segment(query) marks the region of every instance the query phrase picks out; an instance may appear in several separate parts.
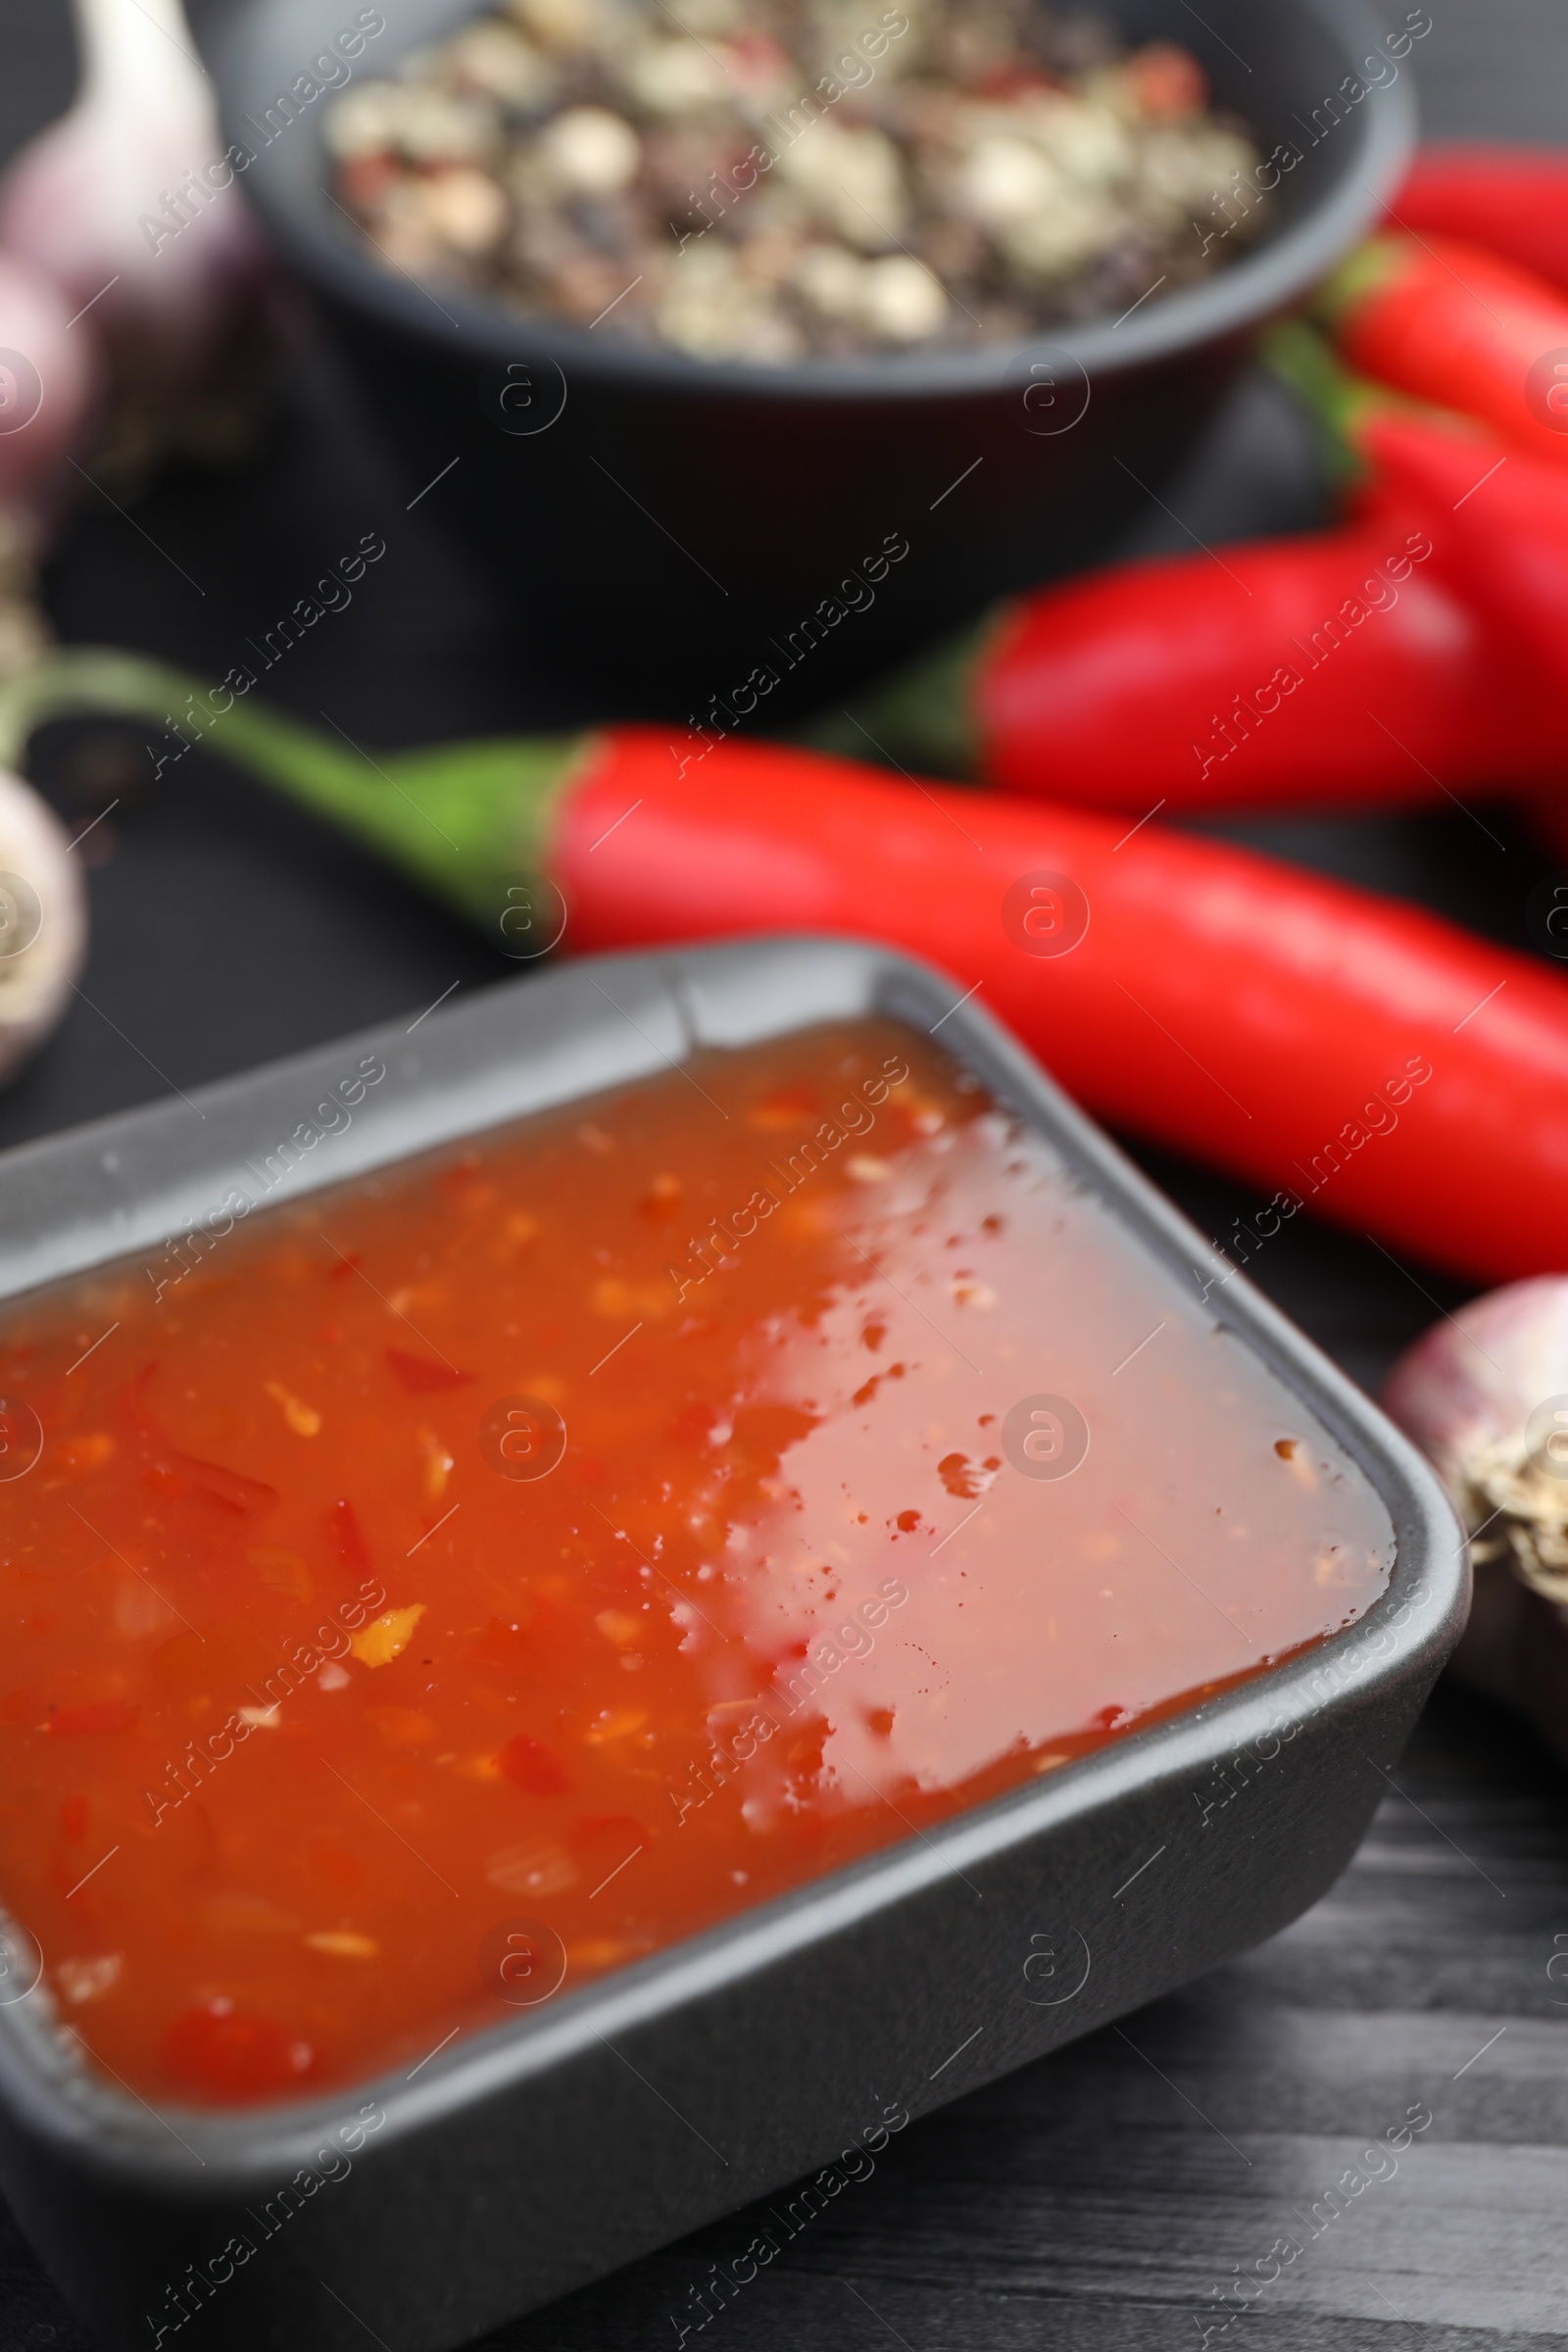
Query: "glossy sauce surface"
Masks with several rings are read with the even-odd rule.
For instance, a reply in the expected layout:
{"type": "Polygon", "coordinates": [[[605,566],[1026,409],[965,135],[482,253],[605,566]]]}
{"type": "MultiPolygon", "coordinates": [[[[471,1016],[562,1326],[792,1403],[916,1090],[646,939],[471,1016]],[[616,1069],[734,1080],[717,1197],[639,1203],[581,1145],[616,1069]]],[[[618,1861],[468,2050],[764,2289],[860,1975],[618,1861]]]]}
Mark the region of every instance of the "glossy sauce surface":
{"type": "Polygon", "coordinates": [[[0,1320],[0,1378],[14,1467],[40,1430],[38,1459],[0,1485],[0,1900],[36,1941],[44,1992],[89,2053],[150,2099],[237,2104],[354,2081],[586,1981],[1076,1756],[1350,1621],[1387,1583],[1392,1528],[1367,1481],[1179,1278],[1145,1255],[1096,1196],[934,1046],[891,1022],[855,1022],[727,1054],[233,1222],[176,1283],[125,1262],[13,1304],[0,1320]]]}

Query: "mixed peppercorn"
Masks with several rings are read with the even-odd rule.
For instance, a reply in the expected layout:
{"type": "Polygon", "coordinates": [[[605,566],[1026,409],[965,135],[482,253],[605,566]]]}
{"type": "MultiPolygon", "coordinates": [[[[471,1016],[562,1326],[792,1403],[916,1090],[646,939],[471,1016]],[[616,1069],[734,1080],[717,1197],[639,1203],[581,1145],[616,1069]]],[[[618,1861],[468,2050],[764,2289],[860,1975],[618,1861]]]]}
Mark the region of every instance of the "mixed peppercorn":
{"type": "Polygon", "coordinates": [[[1163,41],[1131,50],[1102,20],[1038,11],[1019,0],[917,0],[884,8],[859,0],[693,0],[679,15],[614,0],[511,0],[511,7],[405,59],[401,78],[356,83],[337,100],[326,129],[342,198],[388,264],[416,275],[434,274],[623,340],[663,343],[698,357],[783,364],[807,357],[1015,340],[1047,322],[1109,314],[1210,273],[1267,219],[1267,203],[1250,199],[1235,223],[1222,199],[1259,161],[1246,132],[1210,110],[1204,74],[1188,51],[1163,41]]]}

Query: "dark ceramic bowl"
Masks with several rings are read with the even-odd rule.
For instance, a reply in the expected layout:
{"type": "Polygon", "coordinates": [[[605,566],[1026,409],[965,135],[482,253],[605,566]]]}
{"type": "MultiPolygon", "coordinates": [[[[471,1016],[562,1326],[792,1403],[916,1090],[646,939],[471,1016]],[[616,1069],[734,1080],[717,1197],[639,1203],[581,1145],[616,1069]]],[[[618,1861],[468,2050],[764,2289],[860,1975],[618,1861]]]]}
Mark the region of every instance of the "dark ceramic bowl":
{"type": "MultiPolygon", "coordinates": [[[[1432,1472],[1396,1430],[1236,1274],[1218,1311],[1230,1336],[1291,1392],[1299,1415],[1357,1465],[1387,1507],[1396,1549],[1390,1586],[1361,1618],[1314,1648],[1081,1759],[489,2029],[442,2044],[429,2059],[326,2095],[228,2114],[153,2108],[74,2062],[49,2026],[36,1948],[0,1914],[0,2184],[62,2286],[106,2344],[197,2352],[321,2352],[370,2339],[401,2352],[438,2352],[831,2162],[883,2115],[918,2115],[1119,2016],[1279,1930],[1324,1892],[1351,1858],[1422,1700],[1460,1632],[1468,1597],[1467,1546],[1432,1472]]],[[[157,1254],[238,1184],[251,1197],[258,1162],[365,1048],[385,1061],[387,1079],[333,1143],[290,1171],[291,1198],[553,1103],[663,1071],[701,1045],[744,1047],[810,1025],[877,1013],[930,1033],[1054,1148],[1114,1219],[1152,1290],[1187,1284],[1214,1253],[986,1013],[934,970],[850,940],[764,940],[710,949],[594,959],[478,995],[405,1034],[402,1024],[202,1091],[196,1140],[185,1102],[160,1103],[4,1155],[0,1298],[135,1250],[157,1254]]],[[[653,2310],[638,2340],[666,2342],[667,2312],[653,2310]]]]}
{"type": "MultiPolygon", "coordinates": [[[[260,150],[242,180],[283,254],[321,301],[354,359],[369,406],[402,451],[409,498],[420,492],[491,563],[537,651],[591,682],[595,710],[680,716],[743,688],[754,667],[776,675],[765,711],[810,708],[977,613],[997,596],[1108,555],[1129,515],[1164,482],[1217,408],[1257,325],[1311,286],[1374,220],[1413,142],[1411,76],[1358,0],[1212,0],[1200,15],[1177,0],[1098,0],[1135,40],[1170,36],[1198,53],[1221,104],[1249,122],[1265,157],[1281,145],[1300,159],[1280,176],[1272,232],[1203,285],[1035,342],[947,354],[764,367],[630,348],[542,316],[524,317],[384,268],[329,194],[321,130],[329,97],[280,105],[332,36],[356,20],[350,0],[248,0],[216,57],[227,135],[260,150]],[[891,537],[909,550],[853,613],[807,650],[800,625],[891,537]]],[[[391,74],[401,53],[480,14],[480,0],[380,0],[385,24],[353,61],[354,78],[391,74]]]]}

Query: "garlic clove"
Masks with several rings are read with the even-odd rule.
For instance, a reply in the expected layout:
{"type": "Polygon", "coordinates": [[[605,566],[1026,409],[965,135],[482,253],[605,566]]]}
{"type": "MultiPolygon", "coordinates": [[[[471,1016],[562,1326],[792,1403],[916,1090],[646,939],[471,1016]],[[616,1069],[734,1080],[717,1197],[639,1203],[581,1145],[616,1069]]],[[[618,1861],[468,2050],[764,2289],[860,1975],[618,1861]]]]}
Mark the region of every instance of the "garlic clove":
{"type": "Polygon", "coordinates": [[[86,305],[120,374],[153,385],[197,381],[248,328],[271,269],[220,136],[209,79],[198,61],[179,0],[75,0],[82,81],[71,111],[23,149],[0,182],[0,240],[55,283],[73,316],[86,305]]]}
{"type": "Polygon", "coordinates": [[[61,492],[72,451],[80,445],[100,398],[102,365],[93,327],[87,319],[73,323],[64,298],[49,280],[17,256],[0,251],[0,503],[22,519],[24,539],[36,552],[61,492]]]}
{"type": "Polygon", "coordinates": [[[1568,1275],[1546,1275],[1509,1285],[1472,1301],[1426,1333],[1396,1363],[1386,1384],[1381,1402],[1438,1469],[1470,1538],[1476,1587],[1472,1617],[1453,1660],[1455,1671],[1491,1694],[1521,1709],[1561,1752],[1568,1755],[1568,1275]]]}
{"type": "Polygon", "coordinates": [[[83,962],[87,938],[86,897],[79,863],[70,853],[67,835],[53,812],[29,784],[0,769],[0,1084],[10,1079],[55,1029],[69,1004],[74,979],[83,962]]]}
{"type": "Polygon", "coordinates": [[[1541,1276],[1505,1287],[1471,1302],[1425,1334],[1396,1364],[1384,1390],[1384,1406],[1437,1466],[1484,1559],[1512,1554],[1522,1579],[1550,1598],[1568,1603],[1568,1276],[1541,1276]]]}

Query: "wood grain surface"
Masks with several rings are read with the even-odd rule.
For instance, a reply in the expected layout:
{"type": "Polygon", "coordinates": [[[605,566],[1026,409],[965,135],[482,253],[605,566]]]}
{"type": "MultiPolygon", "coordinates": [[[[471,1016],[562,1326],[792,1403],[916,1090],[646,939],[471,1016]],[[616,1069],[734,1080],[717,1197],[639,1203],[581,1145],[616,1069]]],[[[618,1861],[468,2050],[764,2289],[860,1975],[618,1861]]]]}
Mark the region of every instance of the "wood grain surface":
{"type": "MultiPolygon", "coordinates": [[[[740,2215],[487,2340],[500,2352],[654,2352],[681,2341],[758,2352],[1498,2352],[1568,2334],[1568,1782],[1531,1739],[1461,1692],[1442,1690],[1385,1789],[1373,1829],[1345,1879],[1296,1926],[1250,1956],[1054,2058],[980,2089],[911,2129],[700,2332],[691,2292],[753,2234],[740,2215]],[[1432,2119],[1396,2160],[1360,2158],[1413,2110],[1432,2119]],[[1227,2326],[1227,2281],[1279,2273],[1227,2326]]],[[[269,683],[279,700],[375,745],[576,720],[442,531],[436,500],[416,510],[326,353],[294,368],[275,437],[239,476],[170,480],[128,519],[87,491],[47,581],[62,635],[141,645],[217,676],[366,528],[384,531],[390,554],[349,612],[322,624],[269,683]]],[[[228,1072],[504,975],[490,951],[359,854],[213,763],[191,762],[105,821],[93,882],[95,938],[83,998],[45,1059],[0,1102],[1,1144],[228,1072]]],[[[1230,823],[1227,833],[1433,906],[1524,949],[1526,898],[1547,865],[1519,825],[1493,808],[1428,817],[1230,823]]],[[[1414,59],[1430,132],[1568,139],[1568,13],[1563,0],[1430,0],[1435,28],[1414,59]]],[[[1300,1218],[1256,1262],[1259,1284],[1365,1385],[1458,1289],[1300,1218]]],[[[1310,520],[1322,496],[1305,437],[1283,402],[1255,382],[1238,397],[1171,504],[1187,530],[1211,540],[1310,520]]],[[[0,154],[60,108],[72,82],[69,21],[61,0],[0,0],[0,154]]],[[[0,2211],[0,2352],[86,2352],[89,2342],[0,2211]]],[[[1221,1181],[1146,1152],[1152,1172],[1213,1235],[1249,1204],[1221,1181]]],[[[59,729],[40,740],[36,770],[66,810],[80,808],[80,739],[59,729]]],[[[1182,530],[1152,510],[1139,545],[1185,545],[1182,530]]]]}

